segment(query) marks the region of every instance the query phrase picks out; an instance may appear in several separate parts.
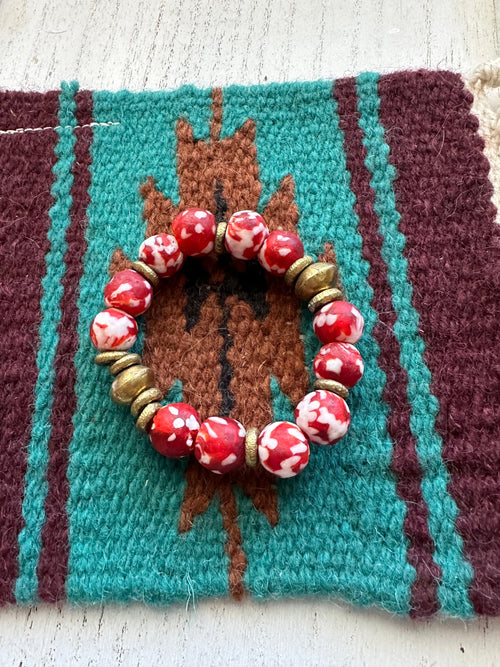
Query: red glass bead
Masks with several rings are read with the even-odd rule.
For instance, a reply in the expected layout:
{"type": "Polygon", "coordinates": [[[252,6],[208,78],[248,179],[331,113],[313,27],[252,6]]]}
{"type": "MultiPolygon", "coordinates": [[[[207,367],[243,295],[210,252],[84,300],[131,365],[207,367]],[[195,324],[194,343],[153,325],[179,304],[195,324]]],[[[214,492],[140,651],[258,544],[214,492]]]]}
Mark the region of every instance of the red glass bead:
{"type": "Polygon", "coordinates": [[[347,404],[343,398],[330,392],[322,390],[317,390],[308,394],[300,401],[295,410],[295,419],[298,426],[312,443],[323,445],[330,445],[339,441],[346,433],[350,424],[350,412],[347,404]]]}
{"type": "Polygon", "coordinates": [[[358,350],[351,343],[329,343],[321,348],[315,358],[313,364],[313,368],[316,378],[334,380],[341,383],[347,388],[351,388],[361,379],[364,370],[364,366],[362,358],[358,350]]]}
{"type": "Polygon", "coordinates": [[[362,336],[364,325],[364,321],[362,315],[356,307],[350,303],[343,301],[335,301],[325,305],[315,314],[313,322],[314,330],[319,340],[324,344],[336,342],[356,343],[362,336]]]}
{"type": "Polygon", "coordinates": [[[181,267],[184,261],[184,256],[179,247],[176,238],[172,235],[161,233],[144,240],[139,249],[139,259],[149,266],[162,278],[170,277],[176,273],[181,267]]]}
{"type": "Polygon", "coordinates": [[[188,208],[177,215],[172,223],[172,230],[180,249],[185,255],[194,257],[206,255],[211,252],[214,248],[216,229],[215,217],[210,211],[194,208],[188,208]]]}
{"type": "Polygon", "coordinates": [[[304,255],[304,248],[302,243],[298,236],[292,233],[284,231],[272,231],[265,240],[259,252],[258,258],[260,263],[264,269],[273,275],[280,276],[285,274],[292,264],[304,255]]]}
{"type": "Polygon", "coordinates": [[[173,403],[160,408],[153,419],[149,434],[153,447],[161,454],[170,458],[180,458],[191,454],[194,449],[194,444],[200,425],[199,416],[195,409],[186,403],[173,403]]]}
{"type": "Polygon", "coordinates": [[[264,241],[270,233],[264,220],[261,215],[254,211],[245,210],[234,213],[229,220],[225,237],[225,242],[226,248],[231,255],[238,259],[248,260],[256,257],[264,241]]]}
{"type": "Polygon", "coordinates": [[[245,461],[245,438],[246,432],[242,424],[231,418],[211,417],[201,424],[196,438],[194,454],[200,464],[217,474],[222,474],[240,467],[245,461]]]}
{"type": "Polygon", "coordinates": [[[137,338],[137,324],[133,317],[121,310],[112,307],[97,314],[90,325],[90,335],[92,343],[99,351],[120,350],[127,350],[133,345],[137,338]]]}
{"type": "Polygon", "coordinates": [[[107,284],[104,291],[104,300],[107,306],[118,308],[135,317],[139,316],[147,310],[151,304],[153,293],[153,289],[150,283],[139,273],[131,269],[127,269],[122,271],[117,272],[107,284]]]}
{"type": "Polygon", "coordinates": [[[258,439],[258,453],[260,462],[265,469],[278,477],[285,478],[293,477],[303,470],[309,461],[309,445],[304,434],[295,424],[285,421],[279,421],[270,424],[263,429],[258,439]]]}

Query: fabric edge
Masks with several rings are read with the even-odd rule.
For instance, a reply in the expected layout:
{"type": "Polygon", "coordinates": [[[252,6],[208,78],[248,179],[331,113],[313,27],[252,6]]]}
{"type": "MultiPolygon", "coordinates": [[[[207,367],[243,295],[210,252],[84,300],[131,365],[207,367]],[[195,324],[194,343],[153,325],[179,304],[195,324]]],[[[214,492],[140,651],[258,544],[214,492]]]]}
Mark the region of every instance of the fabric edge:
{"type": "Polygon", "coordinates": [[[496,222],[500,225],[500,106],[497,111],[492,107],[488,98],[488,89],[500,89],[500,58],[495,61],[478,66],[469,77],[464,77],[465,87],[473,94],[472,112],[479,120],[478,132],[485,142],[484,152],[490,164],[489,178],[493,187],[492,201],[496,208],[496,222]]]}

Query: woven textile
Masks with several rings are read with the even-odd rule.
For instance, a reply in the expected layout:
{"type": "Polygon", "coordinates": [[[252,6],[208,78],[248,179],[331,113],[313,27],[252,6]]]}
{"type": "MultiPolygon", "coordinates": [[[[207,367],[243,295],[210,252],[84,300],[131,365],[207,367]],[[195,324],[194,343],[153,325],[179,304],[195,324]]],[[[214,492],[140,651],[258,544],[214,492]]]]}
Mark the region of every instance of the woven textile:
{"type": "MultiPolygon", "coordinates": [[[[81,603],[139,600],[160,604],[209,596],[272,597],[322,594],[420,617],[439,612],[455,616],[500,613],[500,448],[497,383],[499,300],[498,235],[487,151],[472,106],[475,100],[457,73],[418,71],[317,82],[204,90],[186,86],[174,92],[80,92],[75,83],[49,93],[0,92],[0,204],[2,281],[0,501],[0,602],[68,601],[81,603]],[[365,362],[365,375],[349,396],[353,423],[347,436],[334,447],[312,447],[310,464],[297,478],[277,482],[261,470],[246,470],[219,478],[193,462],[164,460],[135,429],[129,411],[110,402],[108,371],[95,365],[88,330],[91,319],[103,307],[102,293],[111,273],[130,265],[143,238],[168,229],[176,212],[188,206],[207,208],[221,218],[241,209],[258,209],[273,229],[297,230],[309,255],[337,260],[343,290],[365,317],[365,333],[358,346],[365,362]]],[[[291,419],[294,406],[310,386],[312,360],[319,348],[308,313],[283,284],[253,263],[239,263],[189,260],[181,273],[164,284],[142,322],[136,346],[169,401],[182,397],[198,409],[201,417],[229,415],[259,429],[274,419],[291,419]]]]}

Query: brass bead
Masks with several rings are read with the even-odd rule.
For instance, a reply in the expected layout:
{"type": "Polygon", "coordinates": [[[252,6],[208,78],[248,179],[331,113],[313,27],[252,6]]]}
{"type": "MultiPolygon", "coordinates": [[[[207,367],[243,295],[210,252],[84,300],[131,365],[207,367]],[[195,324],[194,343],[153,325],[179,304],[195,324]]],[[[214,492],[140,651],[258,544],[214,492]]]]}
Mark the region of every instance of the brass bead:
{"type": "Polygon", "coordinates": [[[308,308],[310,312],[314,313],[322,307],[327,304],[334,301],[343,299],[343,294],[340,289],[334,288],[329,288],[315,294],[309,302],[308,304],[308,308]]]}
{"type": "Polygon", "coordinates": [[[333,380],[327,379],[318,379],[313,383],[314,390],[323,390],[331,392],[336,394],[340,396],[345,399],[347,399],[349,395],[349,391],[344,385],[339,382],[333,380]]]}
{"type": "Polygon", "coordinates": [[[131,266],[131,268],[139,273],[151,283],[155,287],[159,287],[160,279],[157,273],[150,267],[142,261],[134,261],[131,266]]]}
{"type": "Polygon", "coordinates": [[[120,405],[130,405],[139,394],[146,389],[154,386],[154,374],[152,370],[142,365],[134,365],[120,372],[116,377],[111,387],[111,399],[116,403],[120,405]]]}
{"type": "Polygon", "coordinates": [[[145,390],[137,396],[134,400],[131,405],[131,413],[134,418],[137,417],[143,408],[150,403],[160,401],[163,397],[162,391],[157,388],[153,387],[145,390]]]}
{"type": "Polygon", "coordinates": [[[246,431],[245,450],[245,455],[246,465],[250,467],[256,467],[258,458],[257,454],[258,450],[257,442],[259,431],[255,428],[251,428],[246,431]]]}
{"type": "Polygon", "coordinates": [[[225,238],[227,227],[227,222],[221,222],[217,224],[215,240],[215,254],[220,255],[226,252],[225,243],[225,238]]]}
{"type": "Polygon", "coordinates": [[[303,270],[299,275],[295,284],[295,293],[301,300],[309,300],[319,292],[331,287],[334,284],[337,277],[337,265],[324,262],[319,262],[310,265],[303,270]]]}
{"type": "Polygon", "coordinates": [[[129,367],[134,365],[141,364],[141,357],[137,354],[130,353],[125,355],[118,360],[113,363],[109,368],[110,373],[115,376],[122,371],[129,367]]]}
{"type": "Polygon", "coordinates": [[[99,353],[95,356],[94,361],[97,365],[103,366],[112,364],[129,353],[126,351],[107,351],[99,353]]]}
{"type": "Polygon", "coordinates": [[[296,279],[303,270],[314,262],[313,258],[307,255],[297,260],[290,266],[285,275],[285,281],[288,286],[292,286],[296,279]]]}
{"type": "Polygon", "coordinates": [[[139,431],[144,432],[148,432],[151,422],[155,415],[162,406],[159,402],[154,402],[146,405],[142,411],[137,419],[136,423],[136,427],[139,431]]]}

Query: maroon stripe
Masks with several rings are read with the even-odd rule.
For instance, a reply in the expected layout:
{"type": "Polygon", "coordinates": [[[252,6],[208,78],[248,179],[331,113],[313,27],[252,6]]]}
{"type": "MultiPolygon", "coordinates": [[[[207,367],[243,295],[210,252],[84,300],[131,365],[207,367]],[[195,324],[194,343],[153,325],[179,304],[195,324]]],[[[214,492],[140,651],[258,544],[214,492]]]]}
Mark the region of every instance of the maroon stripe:
{"type": "Polygon", "coordinates": [[[379,220],[374,210],[375,194],[370,185],[370,173],[365,165],[366,149],[362,143],[363,135],[358,123],[356,83],[354,79],[341,79],[334,84],[334,96],[337,102],[341,128],[343,132],[347,164],[351,177],[351,188],[356,196],[355,210],[359,218],[359,230],[362,236],[362,254],[370,266],[368,279],[373,291],[372,306],[378,314],[378,320],[373,329],[373,335],[380,348],[379,365],[386,375],[387,380],[383,392],[383,397],[390,409],[387,420],[387,428],[393,443],[393,452],[391,466],[397,477],[396,492],[406,504],[407,511],[403,527],[409,542],[407,560],[416,569],[416,577],[411,589],[411,615],[418,617],[429,616],[438,610],[437,583],[441,575],[440,567],[433,561],[434,545],[428,529],[428,510],[421,491],[422,474],[416,452],[415,440],[410,429],[409,418],[411,410],[406,393],[408,378],[399,361],[400,347],[393,330],[396,320],[387,273],[387,267],[382,258],[381,252],[383,239],[379,231],[379,220]]]}
{"type": "Polygon", "coordinates": [[[421,332],[426,345],[425,360],[432,374],[431,390],[441,404],[435,427],[443,439],[443,457],[451,475],[449,490],[459,509],[456,526],[464,541],[465,555],[475,570],[469,596],[478,614],[500,614],[500,421],[498,417],[499,287],[500,277],[499,232],[494,222],[495,211],[490,201],[492,188],[487,178],[488,162],[482,153],[483,143],[476,131],[479,123],[470,113],[472,97],[464,88],[461,78],[451,72],[421,72],[386,75],[378,83],[381,100],[380,119],[386,130],[391,159],[398,172],[394,186],[401,218],[400,228],[407,240],[404,252],[408,260],[408,274],[413,286],[413,305],[419,311],[421,332]]]}
{"type": "MultiPolygon", "coordinates": [[[[55,358],[54,400],[51,419],[52,428],[48,446],[49,458],[47,477],[49,485],[45,503],[46,520],[42,530],[42,548],[37,569],[40,599],[50,603],[64,598],[69,552],[69,529],[66,507],[69,494],[69,486],[67,478],[68,449],[73,433],[72,417],[77,407],[77,398],[75,393],[76,371],[74,357],[78,347],[78,337],[77,333],[78,315],[77,301],[80,281],[83,271],[83,257],[86,250],[85,232],[87,221],[86,211],[89,203],[90,167],[91,160],[90,149],[93,133],[90,127],[75,129],[76,141],[74,150],[75,159],[72,171],[74,178],[71,192],[73,200],[70,212],[70,223],[66,233],[67,249],[64,260],[66,269],[62,280],[63,294],[61,301],[61,318],[58,328],[59,338],[55,358]]],[[[76,94],[76,118],[79,126],[92,123],[92,95],[88,90],[76,94]]]]}
{"type": "MultiPolygon", "coordinates": [[[[54,130],[0,135],[0,245],[2,334],[0,338],[0,374],[2,390],[0,422],[0,603],[14,602],[14,586],[18,573],[18,535],[23,525],[21,513],[27,457],[27,447],[30,437],[35,384],[37,377],[36,355],[39,343],[38,330],[41,319],[40,299],[42,294],[41,281],[46,271],[45,256],[49,248],[47,234],[50,224],[48,211],[53,202],[50,192],[54,177],[52,170],[55,160],[54,150],[58,137],[54,130]]],[[[58,126],[58,92],[42,94],[36,93],[0,92],[0,130],[58,126]]]]}

